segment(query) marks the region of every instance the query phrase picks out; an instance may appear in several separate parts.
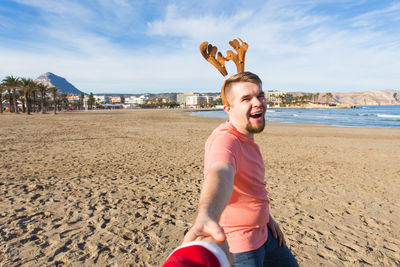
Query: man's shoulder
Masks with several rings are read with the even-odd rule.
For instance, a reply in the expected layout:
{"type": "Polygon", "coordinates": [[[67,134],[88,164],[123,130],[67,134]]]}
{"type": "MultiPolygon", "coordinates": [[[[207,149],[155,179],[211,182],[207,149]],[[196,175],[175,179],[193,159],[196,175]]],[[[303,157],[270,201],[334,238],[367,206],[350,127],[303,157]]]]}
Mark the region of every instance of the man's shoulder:
{"type": "Polygon", "coordinates": [[[240,148],[241,144],[240,139],[230,127],[224,123],[223,123],[215,129],[214,130],[208,138],[205,145],[206,151],[214,151],[215,149],[220,150],[220,149],[232,151],[236,151],[240,148]]]}
{"type": "Polygon", "coordinates": [[[216,128],[215,128],[211,134],[208,139],[209,140],[224,138],[231,140],[235,140],[239,141],[239,139],[234,130],[231,128],[229,123],[227,122],[225,122],[221,124],[216,128]]]}

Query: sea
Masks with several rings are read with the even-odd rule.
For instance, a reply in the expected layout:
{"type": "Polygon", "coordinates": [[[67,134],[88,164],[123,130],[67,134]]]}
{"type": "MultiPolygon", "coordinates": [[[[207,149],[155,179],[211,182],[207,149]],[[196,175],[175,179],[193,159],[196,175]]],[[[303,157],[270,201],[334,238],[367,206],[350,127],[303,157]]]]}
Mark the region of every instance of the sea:
{"type": "MultiPolygon", "coordinates": [[[[359,108],[339,109],[332,108],[328,109],[318,109],[306,108],[302,109],[294,108],[268,108],[266,114],[266,120],[284,123],[310,123],[314,124],[336,126],[359,127],[384,128],[400,128],[400,105],[392,105],[390,106],[360,106],[359,108]]],[[[202,111],[192,112],[192,115],[210,117],[227,118],[226,113],[222,110],[211,111],[202,111]]]]}

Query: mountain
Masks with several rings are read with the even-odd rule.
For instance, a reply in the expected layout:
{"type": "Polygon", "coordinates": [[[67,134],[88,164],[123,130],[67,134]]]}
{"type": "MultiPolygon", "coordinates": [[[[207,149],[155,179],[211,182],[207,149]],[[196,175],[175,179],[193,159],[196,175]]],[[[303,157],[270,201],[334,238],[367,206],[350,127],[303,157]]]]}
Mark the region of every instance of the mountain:
{"type": "Polygon", "coordinates": [[[345,93],[333,93],[333,100],[338,103],[342,104],[353,105],[400,105],[400,90],[374,90],[372,91],[359,92],[345,93]]]}
{"type": "Polygon", "coordinates": [[[64,93],[68,95],[70,94],[79,95],[83,92],[78,89],[70,83],[64,78],[56,75],[50,72],[48,72],[38,77],[35,81],[49,86],[54,86],[58,88],[60,92],[64,93]]]}
{"type": "MultiPolygon", "coordinates": [[[[345,105],[400,105],[400,90],[370,90],[372,91],[354,92],[348,92],[338,93],[332,92],[332,97],[329,102],[334,103],[345,105]]],[[[318,98],[317,102],[326,103],[326,98],[325,93],[320,93],[318,98]]],[[[287,92],[295,96],[301,96],[309,94],[304,92],[287,92]]]]}

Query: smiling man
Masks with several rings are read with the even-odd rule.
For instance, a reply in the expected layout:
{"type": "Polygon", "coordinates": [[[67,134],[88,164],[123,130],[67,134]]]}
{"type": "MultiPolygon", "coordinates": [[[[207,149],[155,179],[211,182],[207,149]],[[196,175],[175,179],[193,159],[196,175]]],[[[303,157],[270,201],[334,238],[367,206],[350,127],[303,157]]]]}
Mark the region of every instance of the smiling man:
{"type": "Polygon", "coordinates": [[[226,102],[224,107],[229,119],[214,130],[206,142],[205,149],[204,183],[200,197],[197,216],[194,224],[185,236],[184,243],[192,241],[201,236],[210,236],[216,240],[222,242],[226,239],[231,253],[235,255],[235,261],[233,266],[298,266],[297,262],[287,246],[282,231],[272,217],[269,211],[269,201],[264,180],[265,168],[259,147],[254,141],[254,134],[262,132],[265,126],[266,101],[262,89],[262,82],[258,76],[250,72],[241,72],[226,80],[223,88],[226,102]]]}

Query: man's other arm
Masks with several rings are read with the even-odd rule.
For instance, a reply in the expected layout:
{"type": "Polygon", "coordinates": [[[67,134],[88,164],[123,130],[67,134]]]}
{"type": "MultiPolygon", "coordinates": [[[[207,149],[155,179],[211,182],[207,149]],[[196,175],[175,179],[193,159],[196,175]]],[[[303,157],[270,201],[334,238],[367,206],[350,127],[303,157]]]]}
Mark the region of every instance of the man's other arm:
{"type": "Polygon", "coordinates": [[[185,236],[183,244],[195,240],[199,237],[203,237],[210,236],[219,242],[223,242],[226,238],[225,233],[218,223],[220,216],[230,199],[232,194],[235,171],[234,167],[230,164],[225,162],[214,162],[211,166],[205,180],[204,181],[200,197],[197,217],[192,227],[185,236]]]}

